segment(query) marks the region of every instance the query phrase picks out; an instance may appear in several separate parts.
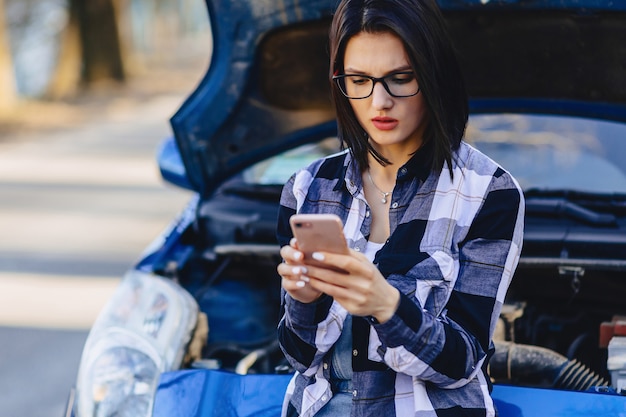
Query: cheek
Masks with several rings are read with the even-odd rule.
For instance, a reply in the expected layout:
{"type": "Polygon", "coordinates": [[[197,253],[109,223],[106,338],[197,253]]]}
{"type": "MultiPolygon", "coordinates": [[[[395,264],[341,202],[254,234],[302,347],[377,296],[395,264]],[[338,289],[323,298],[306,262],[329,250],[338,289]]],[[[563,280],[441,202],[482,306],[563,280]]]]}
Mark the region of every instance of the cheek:
{"type": "Polygon", "coordinates": [[[426,111],[426,106],[422,95],[421,93],[411,98],[410,97],[410,102],[408,103],[409,111],[413,112],[413,114],[423,115],[426,111]]]}
{"type": "Polygon", "coordinates": [[[428,110],[422,98],[420,97],[415,97],[415,100],[411,102],[409,106],[405,110],[405,115],[410,117],[413,121],[417,128],[417,126],[421,125],[427,121],[428,110]]]}

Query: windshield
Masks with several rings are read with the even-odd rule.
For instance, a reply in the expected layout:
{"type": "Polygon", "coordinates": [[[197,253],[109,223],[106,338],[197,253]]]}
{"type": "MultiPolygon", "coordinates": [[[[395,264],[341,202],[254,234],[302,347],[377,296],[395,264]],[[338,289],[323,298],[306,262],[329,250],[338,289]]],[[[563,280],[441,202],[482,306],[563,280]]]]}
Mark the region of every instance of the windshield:
{"type": "MultiPolygon", "coordinates": [[[[466,141],[486,154],[512,173],[524,190],[534,189],[549,190],[568,190],[599,193],[626,193],[626,124],[570,117],[508,114],[471,115],[466,132],[466,141]]],[[[293,172],[318,158],[339,151],[339,144],[336,138],[331,138],[314,145],[303,146],[269,159],[253,166],[244,172],[244,181],[253,184],[284,184],[293,172]]]]}
{"type": "Polygon", "coordinates": [[[471,117],[466,133],[466,140],[496,161],[512,173],[524,190],[532,189],[553,190],[570,190],[601,193],[626,193],[626,125],[618,123],[570,117],[526,115],[480,115],[471,117]]]}

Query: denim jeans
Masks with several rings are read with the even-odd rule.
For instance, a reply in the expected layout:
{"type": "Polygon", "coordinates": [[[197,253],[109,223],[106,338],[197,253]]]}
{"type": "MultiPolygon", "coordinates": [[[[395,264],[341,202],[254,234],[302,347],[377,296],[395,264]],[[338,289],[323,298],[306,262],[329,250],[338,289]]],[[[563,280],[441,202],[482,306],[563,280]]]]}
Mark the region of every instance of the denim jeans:
{"type": "Polygon", "coordinates": [[[343,329],[339,339],[335,344],[331,356],[331,385],[333,388],[333,396],[329,402],[316,414],[316,417],[349,416],[351,409],[353,396],[351,387],[352,371],[352,318],[349,314],[345,320],[343,329]]]}
{"type": "Polygon", "coordinates": [[[333,417],[350,416],[350,414],[352,403],[352,393],[342,392],[334,393],[332,398],[314,417],[333,417]]]}
{"type": "Polygon", "coordinates": [[[348,314],[344,322],[344,326],[341,334],[334,346],[331,358],[331,379],[350,380],[352,379],[352,316],[348,314]]]}

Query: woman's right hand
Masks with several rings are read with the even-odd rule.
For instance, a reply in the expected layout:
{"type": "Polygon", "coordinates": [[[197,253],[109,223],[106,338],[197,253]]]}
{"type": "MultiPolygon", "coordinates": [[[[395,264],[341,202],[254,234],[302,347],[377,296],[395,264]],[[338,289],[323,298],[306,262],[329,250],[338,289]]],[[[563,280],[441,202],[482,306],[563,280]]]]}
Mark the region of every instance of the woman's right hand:
{"type": "Polygon", "coordinates": [[[305,255],[297,249],[297,242],[294,237],[290,242],[290,245],[286,245],[281,248],[280,253],[284,261],[278,265],[277,270],[278,274],[282,277],[281,285],[292,298],[303,303],[310,303],[318,299],[323,294],[306,283],[310,280],[306,275],[307,271],[306,267],[302,263],[305,255]]]}

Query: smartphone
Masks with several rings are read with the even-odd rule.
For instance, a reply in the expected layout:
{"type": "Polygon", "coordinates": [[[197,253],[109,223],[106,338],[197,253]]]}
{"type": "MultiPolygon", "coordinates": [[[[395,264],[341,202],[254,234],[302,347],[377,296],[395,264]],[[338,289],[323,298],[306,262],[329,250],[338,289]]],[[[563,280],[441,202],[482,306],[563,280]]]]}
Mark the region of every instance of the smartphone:
{"type": "Polygon", "coordinates": [[[290,219],[290,225],[294,236],[297,240],[299,249],[304,253],[305,262],[324,267],[329,267],[319,263],[311,257],[313,252],[321,251],[342,254],[348,254],[349,250],[343,232],[343,226],[341,220],[337,215],[331,214],[295,214],[290,219]]]}

